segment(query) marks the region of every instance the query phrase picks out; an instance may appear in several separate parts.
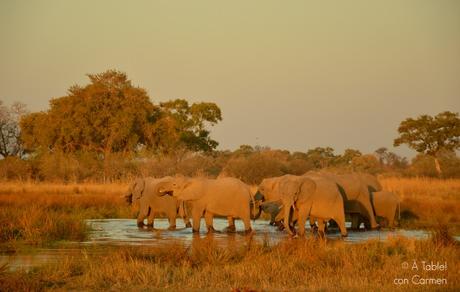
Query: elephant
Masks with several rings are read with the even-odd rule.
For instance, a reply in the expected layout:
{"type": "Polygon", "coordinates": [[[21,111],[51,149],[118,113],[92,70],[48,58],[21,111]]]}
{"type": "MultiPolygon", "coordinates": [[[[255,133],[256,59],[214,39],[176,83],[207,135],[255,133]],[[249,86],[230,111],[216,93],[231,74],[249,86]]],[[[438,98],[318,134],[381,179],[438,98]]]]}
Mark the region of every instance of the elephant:
{"type": "Polygon", "coordinates": [[[281,200],[283,207],[283,215],[286,229],[290,235],[294,235],[293,231],[294,227],[290,223],[293,215],[293,211],[297,211],[299,229],[298,234],[303,237],[305,231],[305,225],[307,217],[318,219],[319,231],[324,235],[324,223],[331,219],[338,223],[342,236],[347,236],[347,231],[345,227],[345,219],[343,199],[336,185],[333,181],[326,178],[289,175],[285,175],[279,178],[263,180],[256,195],[257,199],[281,200]]]}
{"type": "Polygon", "coordinates": [[[371,229],[377,229],[379,226],[376,220],[374,207],[372,202],[373,198],[372,193],[376,191],[381,191],[382,187],[378,181],[374,176],[368,174],[360,173],[342,174],[340,175],[322,171],[318,172],[311,171],[304,174],[304,176],[313,177],[321,177],[330,179],[336,183],[344,200],[345,213],[350,215],[352,219],[352,228],[355,229],[360,226],[356,226],[357,217],[353,207],[358,204],[361,205],[359,215],[364,215],[369,221],[371,229]]]}
{"type": "MultiPolygon", "coordinates": [[[[260,207],[260,209],[264,211],[262,212],[270,214],[270,225],[278,226],[280,230],[284,230],[284,225],[282,221],[284,216],[283,210],[283,206],[281,201],[281,197],[279,193],[266,192],[264,196],[259,190],[255,194],[254,198],[256,202],[260,207]]],[[[262,188],[273,189],[277,186],[279,182],[283,177],[282,176],[278,177],[267,178],[263,179],[259,187],[262,186],[262,188]]]]}
{"type": "MultiPolygon", "coordinates": [[[[395,193],[387,191],[379,191],[377,192],[373,192],[373,199],[374,207],[378,222],[382,226],[393,228],[395,227],[395,221],[396,215],[398,208],[400,211],[400,199],[395,193]]],[[[358,210],[358,221],[356,224],[359,226],[362,222],[367,228],[369,224],[368,219],[364,216],[360,216],[362,210],[358,210]]],[[[398,218],[399,220],[399,213],[398,218]]]]}
{"type": "Polygon", "coordinates": [[[183,219],[186,227],[191,227],[190,221],[187,215],[186,206],[175,198],[168,196],[161,196],[158,192],[158,184],[162,182],[172,181],[172,177],[165,177],[160,179],[154,178],[139,178],[134,181],[130,187],[126,196],[125,197],[128,203],[132,204],[139,201],[139,213],[137,219],[137,223],[138,227],[144,227],[144,220],[147,216],[147,226],[153,228],[155,216],[162,213],[166,215],[169,221],[169,230],[174,230],[176,227],[176,218],[178,213],[183,219]]]}
{"type": "Polygon", "coordinates": [[[214,215],[228,216],[229,224],[229,229],[234,226],[233,222],[234,218],[238,218],[242,219],[247,233],[252,231],[250,220],[255,214],[251,214],[251,205],[255,210],[255,204],[249,187],[239,179],[227,177],[214,179],[178,177],[170,181],[164,182],[159,184],[159,191],[164,194],[170,194],[179,200],[187,202],[191,202],[192,210],[192,216],[193,232],[199,232],[201,218],[204,214],[208,233],[215,231],[213,227],[213,219],[214,215]]]}

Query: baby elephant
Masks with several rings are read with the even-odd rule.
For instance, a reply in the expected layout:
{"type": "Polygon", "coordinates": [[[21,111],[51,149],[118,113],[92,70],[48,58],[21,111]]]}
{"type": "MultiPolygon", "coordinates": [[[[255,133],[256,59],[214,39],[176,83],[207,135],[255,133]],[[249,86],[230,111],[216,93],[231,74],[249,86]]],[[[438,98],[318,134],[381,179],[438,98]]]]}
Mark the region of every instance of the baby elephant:
{"type": "MultiPolygon", "coordinates": [[[[395,193],[387,191],[380,191],[378,192],[373,192],[372,194],[374,209],[380,225],[385,226],[391,228],[395,227],[395,218],[399,218],[400,199],[395,193]]],[[[369,227],[369,222],[365,216],[359,216],[360,221],[358,225],[363,222],[368,229],[369,227]]]]}
{"type": "Polygon", "coordinates": [[[174,230],[176,227],[176,218],[178,213],[183,219],[186,227],[191,227],[190,221],[187,215],[185,208],[184,203],[180,203],[177,199],[170,196],[161,196],[158,191],[158,183],[165,182],[172,180],[171,176],[158,179],[152,178],[136,179],[130,187],[126,196],[125,197],[128,203],[132,204],[139,201],[139,214],[137,218],[137,224],[140,228],[144,226],[144,220],[147,216],[147,226],[153,228],[155,215],[156,216],[160,214],[165,214],[169,221],[169,230],[174,230]]]}

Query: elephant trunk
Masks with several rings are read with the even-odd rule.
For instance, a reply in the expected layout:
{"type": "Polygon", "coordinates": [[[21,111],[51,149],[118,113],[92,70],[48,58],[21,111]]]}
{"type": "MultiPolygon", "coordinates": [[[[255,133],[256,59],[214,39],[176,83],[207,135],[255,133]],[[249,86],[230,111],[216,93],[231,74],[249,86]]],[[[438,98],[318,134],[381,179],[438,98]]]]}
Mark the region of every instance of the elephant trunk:
{"type": "Polygon", "coordinates": [[[251,212],[251,218],[252,220],[256,220],[259,219],[260,216],[262,211],[262,207],[260,206],[258,207],[258,211],[259,212],[255,213],[255,207],[253,208],[253,212],[251,212]]]}
{"type": "Polygon", "coordinates": [[[253,197],[251,193],[250,195],[251,199],[251,205],[252,209],[251,218],[253,220],[257,220],[260,216],[262,212],[262,207],[261,203],[265,201],[263,194],[258,191],[257,191],[255,195],[253,197]],[[258,211],[256,214],[256,203],[258,203],[258,211]]]}

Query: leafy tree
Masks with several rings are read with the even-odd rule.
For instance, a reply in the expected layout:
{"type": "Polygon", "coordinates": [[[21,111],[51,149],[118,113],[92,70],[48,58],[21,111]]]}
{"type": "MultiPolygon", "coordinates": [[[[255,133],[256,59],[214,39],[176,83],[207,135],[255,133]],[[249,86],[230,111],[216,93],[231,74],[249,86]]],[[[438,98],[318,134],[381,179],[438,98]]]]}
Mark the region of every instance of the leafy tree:
{"type": "Polygon", "coordinates": [[[218,142],[210,138],[210,133],[206,126],[213,126],[222,120],[221,109],[214,103],[206,103],[208,102],[195,103],[190,106],[186,100],[182,99],[178,99],[159,104],[164,113],[163,118],[169,121],[177,133],[171,143],[177,147],[177,145],[182,145],[186,148],[195,151],[199,151],[210,152],[218,146],[218,142]]]}
{"type": "Polygon", "coordinates": [[[330,147],[322,148],[324,147],[317,147],[313,149],[309,149],[306,154],[307,158],[307,160],[311,162],[314,166],[316,168],[324,168],[328,166],[329,166],[336,157],[333,152],[334,152],[334,149],[330,147]]]}
{"type": "Polygon", "coordinates": [[[381,168],[378,160],[374,155],[370,154],[365,154],[365,155],[354,157],[351,164],[353,170],[363,172],[375,174],[381,171],[381,168]]]}
{"type": "Polygon", "coordinates": [[[3,104],[3,103],[0,99],[0,155],[4,158],[11,156],[16,156],[21,157],[24,155],[24,151],[20,137],[20,132],[19,121],[23,115],[27,113],[26,107],[24,104],[17,102],[12,104],[9,108],[3,104]]]}
{"type": "Polygon", "coordinates": [[[155,107],[150,101],[145,90],[132,85],[125,74],[112,70],[100,74],[88,75],[91,83],[83,87],[76,85],[70,88],[67,96],[50,100],[50,108],[47,112],[37,113],[24,117],[21,125],[24,130],[23,137],[24,141],[29,148],[41,148],[58,151],[69,152],[83,151],[96,152],[107,155],[113,152],[126,152],[133,151],[139,143],[146,144],[146,133],[148,129],[148,121],[154,119],[155,107]]]}
{"type": "Polygon", "coordinates": [[[343,155],[341,155],[337,156],[334,162],[334,164],[338,165],[342,165],[345,166],[350,165],[353,159],[353,158],[361,156],[362,154],[359,150],[351,149],[345,149],[343,155]]]}
{"type": "Polygon", "coordinates": [[[233,152],[233,156],[248,156],[253,153],[255,152],[255,150],[252,146],[244,144],[245,145],[240,145],[238,149],[233,152]]]}
{"type": "Polygon", "coordinates": [[[402,121],[398,129],[399,135],[394,141],[394,146],[398,146],[403,144],[407,144],[411,148],[420,153],[434,157],[435,166],[439,177],[442,173],[442,172],[437,155],[441,150],[445,150],[453,152],[460,148],[460,123],[459,114],[446,111],[439,114],[433,117],[428,115],[422,115],[415,119],[411,118],[402,121]]]}
{"type": "Polygon", "coordinates": [[[33,113],[26,116],[21,120],[22,138],[28,149],[69,153],[84,152],[98,153],[104,159],[114,153],[131,153],[138,150],[141,146],[155,152],[164,153],[170,153],[182,148],[194,151],[210,151],[216,148],[217,142],[211,139],[207,127],[215,124],[222,119],[220,110],[215,103],[195,103],[190,106],[186,100],[177,100],[155,105],[151,101],[145,90],[132,84],[124,73],[114,70],[110,70],[100,74],[88,75],[90,82],[87,86],[72,86],[68,91],[68,95],[50,100],[50,109],[45,112],[33,113]]]}
{"type": "Polygon", "coordinates": [[[399,169],[407,167],[408,163],[406,158],[389,151],[386,147],[381,147],[376,150],[375,153],[381,165],[384,166],[395,169],[399,169]]]}

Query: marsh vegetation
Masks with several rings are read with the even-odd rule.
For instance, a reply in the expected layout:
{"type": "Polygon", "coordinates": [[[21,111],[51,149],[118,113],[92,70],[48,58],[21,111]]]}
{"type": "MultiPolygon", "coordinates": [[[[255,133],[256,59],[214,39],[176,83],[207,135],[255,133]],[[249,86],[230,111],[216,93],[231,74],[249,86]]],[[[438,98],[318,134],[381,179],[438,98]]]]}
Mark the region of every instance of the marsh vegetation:
{"type": "Polygon", "coordinates": [[[149,289],[154,287],[168,290],[187,289],[243,289],[270,290],[294,288],[299,289],[350,289],[367,290],[377,286],[384,290],[394,290],[393,278],[397,277],[410,276],[410,271],[401,269],[401,263],[412,259],[446,261],[450,264],[447,272],[435,274],[426,272],[422,276],[441,276],[447,278],[449,288],[459,287],[459,263],[455,260],[460,254],[459,244],[451,236],[459,234],[460,180],[382,178],[381,182],[384,187],[398,194],[402,198],[400,224],[402,228],[414,228],[425,229],[432,233],[430,238],[423,240],[394,236],[384,241],[372,240],[351,245],[345,241],[332,239],[325,242],[309,237],[303,240],[286,239],[281,241],[267,240],[239,240],[233,245],[223,245],[209,236],[203,236],[189,244],[171,241],[165,245],[105,246],[102,253],[100,246],[89,245],[76,247],[65,243],[86,241],[91,231],[85,219],[104,218],[132,218],[134,227],[136,209],[128,206],[121,196],[128,186],[124,183],[105,184],[61,184],[8,182],[0,185],[0,248],[3,254],[20,254],[25,250],[53,247],[73,249],[71,253],[61,255],[58,262],[52,262],[29,269],[11,271],[6,264],[0,272],[1,290],[83,289],[94,290],[109,289],[124,290],[149,289]]]}

